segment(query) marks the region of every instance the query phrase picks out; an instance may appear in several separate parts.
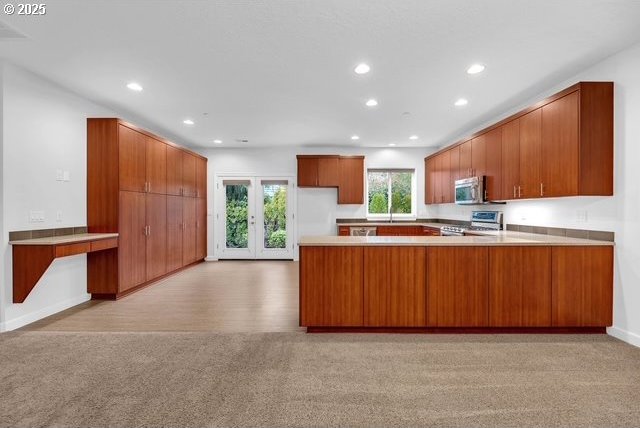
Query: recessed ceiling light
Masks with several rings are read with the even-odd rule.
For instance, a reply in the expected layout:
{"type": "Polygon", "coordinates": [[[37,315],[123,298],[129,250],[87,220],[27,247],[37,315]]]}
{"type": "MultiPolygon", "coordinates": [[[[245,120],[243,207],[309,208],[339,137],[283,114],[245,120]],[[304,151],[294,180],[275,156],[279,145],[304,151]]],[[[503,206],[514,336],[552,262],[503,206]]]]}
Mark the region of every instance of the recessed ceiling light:
{"type": "Polygon", "coordinates": [[[185,125],[194,125],[194,121],[190,119],[187,119],[183,120],[183,122],[185,125]]]}
{"type": "Polygon", "coordinates": [[[370,99],[366,102],[366,106],[371,107],[373,107],[378,105],[378,103],[376,99],[370,99]]]}
{"type": "Polygon", "coordinates": [[[351,135],[351,140],[358,140],[361,138],[357,135],[353,135],[352,137],[351,135]]]}
{"type": "Polygon", "coordinates": [[[370,71],[370,67],[369,65],[365,63],[362,63],[357,66],[354,68],[355,73],[360,74],[365,74],[369,72],[370,71]]]}
{"type": "Polygon", "coordinates": [[[408,138],[411,140],[417,140],[419,137],[416,135],[412,135],[408,138]]]}
{"type": "Polygon", "coordinates": [[[222,142],[222,140],[216,139],[212,142],[215,144],[221,144],[222,142]]]}
{"type": "Polygon", "coordinates": [[[127,88],[133,91],[139,92],[143,90],[143,87],[139,84],[135,82],[131,82],[127,84],[127,88]]]}
{"type": "Polygon", "coordinates": [[[477,63],[479,64],[474,64],[470,66],[467,70],[467,73],[470,74],[477,74],[482,72],[483,70],[484,72],[485,66],[482,64],[477,63]]]}
{"type": "Polygon", "coordinates": [[[392,147],[396,146],[396,143],[389,143],[388,145],[392,147]]]}
{"type": "Polygon", "coordinates": [[[459,107],[464,106],[468,104],[468,100],[463,98],[459,98],[461,99],[456,100],[454,104],[454,105],[459,107]]]}

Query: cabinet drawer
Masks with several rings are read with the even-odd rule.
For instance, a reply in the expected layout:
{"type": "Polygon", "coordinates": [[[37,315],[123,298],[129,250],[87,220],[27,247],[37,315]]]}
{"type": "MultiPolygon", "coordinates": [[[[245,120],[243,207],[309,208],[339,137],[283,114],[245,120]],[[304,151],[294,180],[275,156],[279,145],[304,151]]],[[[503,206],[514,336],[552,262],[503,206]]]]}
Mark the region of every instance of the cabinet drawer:
{"type": "Polygon", "coordinates": [[[81,242],[83,243],[78,243],[62,245],[57,245],[55,248],[55,257],[63,257],[80,254],[86,253],[90,251],[90,242],[81,242]]]}
{"type": "Polygon", "coordinates": [[[90,252],[105,250],[105,249],[116,248],[118,247],[118,239],[116,238],[109,238],[111,239],[106,239],[94,241],[91,242],[90,247],[90,252]]]}

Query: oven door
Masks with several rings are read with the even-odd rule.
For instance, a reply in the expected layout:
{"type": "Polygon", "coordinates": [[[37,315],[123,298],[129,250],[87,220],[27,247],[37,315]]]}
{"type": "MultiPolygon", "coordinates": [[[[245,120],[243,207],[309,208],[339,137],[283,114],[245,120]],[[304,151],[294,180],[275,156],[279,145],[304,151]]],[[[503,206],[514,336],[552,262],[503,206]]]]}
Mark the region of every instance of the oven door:
{"type": "Polygon", "coordinates": [[[481,198],[482,192],[478,176],[461,180],[456,180],[455,185],[455,204],[477,204],[482,202],[481,198]]]}

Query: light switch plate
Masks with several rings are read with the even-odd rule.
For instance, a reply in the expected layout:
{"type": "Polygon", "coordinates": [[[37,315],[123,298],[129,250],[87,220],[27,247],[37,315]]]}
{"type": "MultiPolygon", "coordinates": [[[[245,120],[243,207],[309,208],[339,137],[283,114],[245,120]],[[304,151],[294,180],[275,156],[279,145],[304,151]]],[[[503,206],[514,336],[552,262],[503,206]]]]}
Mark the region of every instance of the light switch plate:
{"type": "Polygon", "coordinates": [[[44,222],[45,220],[45,215],[44,211],[30,211],[29,216],[29,221],[33,223],[38,222],[44,222]]]}
{"type": "Polygon", "coordinates": [[[57,169],[56,172],[56,181],[63,181],[64,177],[63,172],[63,170],[59,169],[57,169]]]}
{"type": "Polygon", "coordinates": [[[70,171],[66,170],[64,171],[63,172],[63,181],[67,182],[70,181],[70,171]]]}

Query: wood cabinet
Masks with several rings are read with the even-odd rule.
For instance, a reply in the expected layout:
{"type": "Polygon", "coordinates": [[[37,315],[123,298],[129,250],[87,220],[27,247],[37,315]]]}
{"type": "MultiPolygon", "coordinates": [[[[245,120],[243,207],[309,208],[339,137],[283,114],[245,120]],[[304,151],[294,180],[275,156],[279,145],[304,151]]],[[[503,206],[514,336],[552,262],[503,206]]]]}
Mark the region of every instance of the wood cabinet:
{"type": "Polygon", "coordinates": [[[120,191],[120,200],[119,204],[120,214],[119,222],[120,226],[118,231],[119,235],[118,259],[119,267],[119,291],[126,291],[145,282],[147,277],[146,268],[146,195],[140,192],[120,191]]]}
{"type": "Polygon", "coordinates": [[[88,231],[92,233],[119,233],[119,247],[115,249],[88,254],[88,290],[97,298],[117,298],[184,266],[206,257],[206,159],[124,121],[110,119],[87,119],[87,209],[88,231]],[[108,280],[103,280],[105,271],[109,273],[108,280]]]}
{"type": "Polygon", "coordinates": [[[300,247],[300,322],[302,326],[349,326],[354,327],[363,326],[363,247],[300,247]]]}
{"type": "Polygon", "coordinates": [[[167,160],[167,195],[182,195],[183,191],[183,172],[182,151],[178,148],[170,146],[167,146],[167,152],[166,156],[167,160]]]}
{"type": "Polygon", "coordinates": [[[205,258],[207,254],[207,201],[203,198],[198,198],[196,201],[196,260],[201,260],[205,258]]]}
{"type": "Polygon", "coordinates": [[[579,128],[578,120],[579,92],[574,92],[542,107],[541,127],[542,133],[541,153],[544,160],[541,164],[540,191],[540,196],[547,196],[552,197],[578,195],[578,181],[579,173],[578,168],[579,140],[578,136],[579,128]]]}
{"type": "Polygon", "coordinates": [[[427,325],[435,327],[482,327],[488,325],[488,247],[429,247],[427,253],[427,325]]]}
{"type": "Polygon", "coordinates": [[[183,232],[184,228],[183,215],[183,198],[180,196],[167,196],[167,271],[174,271],[180,269],[183,265],[183,232]]]}
{"type": "Polygon", "coordinates": [[[502,143],[501,148],[502,158],[501,167],[502,189],[502,196],[506,199],[516,199],[518,194],[518,187],[520,183],[520,120],[514,120],[501,126],[502,132],[502,143]]]}
{"type": "Polygon", "coordinates": [[[450,151],[445,151],[436,157],[436,173],[435,194],[435,198],[438,203],[448,203],[453,202],[453,188],[451,183],[450,166],[450,151]]]}
{"type": "Polygon", "coordinates": [[[485,186],[485,198],[490,201],[499,200],[503,200],[502,185],[502,128],[497,128],[485,134],[485,165],[484,174],[486,177],[485,186]]]}
{"type": "Polygon", "coordinates": [[[441,232],[440,228],[425,226],[423,226],[422,231],[422,235],[425,236],[440,236],[441,232]]]}
{"type": "Polygon", "coordinates": [[[167,147],[164,143],[149,137],[145,137],[146,143],[146,191],[150,193],[163,194],[167,194],[167,147]]]}
{"type": "Polygon", "coordinates": [[[338,198],[338,204],[364,204],[364,156],[351,156],[345,157],[343,156],[339,158],[339,175],[338,198]]]}
{"type": "Polygon", "coordinates": [[[193,198],[183,198],[183,267],[190,264],[197,260],[197,242],[196,233],[197,211],[197,200],[193,198]]]}
{"type": "Polygon", "coordinates": [[[437,203],[435,195],[436,167],[436,157],[432,157],[425,159],[425,204],[433,204],[437,203]]]}
{"type": "Polygon", "coordinates": [[[206,198],[207,192],[207,159],[197,157],[196,160],[196,197],[201,198],[206,198]]]}
{"type": "Polygon", "coordinates": [[[350,236],[350,226],[339,226],[338,229],[338,235],[341,236],[350,236]]]}
{"type": "Polygon", "coordinates": [[[182,151],[183,189],[183,196],[196,197],[197,193],[197,177],[196,179],[197,173],[196,169],[197,165],[196,156],[190,153],[182,151]]]}
{"type": "Polygon", "coordinates": [[[364,156],[313,155],[297,155],[297,177],[298,187],[338,187],[338,204],[364,204],[364,156]]]}
{"type": "MultiPolygon", "coordinates": [[[[459,178],[475,175],[487,175],[487,198],[491,200],[590,195],[608,196],[613,194],[613,82],[580,82],[478,133],[471,139],[432,155],[426,159],[436,158],[446,151],[459,150],[458,168],[459,178]]],[[[426,203],[442,203],[437,195],[426,203]]]]}
{"type": "Polygon", "coordinates": [[[495,327],[551,327],[551,247],[512,247],[489,247],[489,325],[495,327]]]}
{"type": "Polygon", "coordinates": [[[423,226],[401,225],[390,225],[388,226],[378,226],[376,229],[376,234],[379,236],[421,236],[423,233],[423,226]]]}
{"type": "Polygon", "coordinates": [[[164,275],[167,271],[167,195],[147,194],[146,198],[146,274],[145,281],[149,281],[157,277],[164,275]]]}
{"type": "Polygon", "coordinates": [[[417,327],[426,325],[426,283],[425,273],[426,247],[365,247],[364,252],[364,325],[379,327],[417,327]]]}
{"type": "Polygon", "coordinates": [[[612,326],[613,286],[613,247],[609,246],[578,247],[572,246],[552,248],[552,325],[556,327],[612,326]]]}

